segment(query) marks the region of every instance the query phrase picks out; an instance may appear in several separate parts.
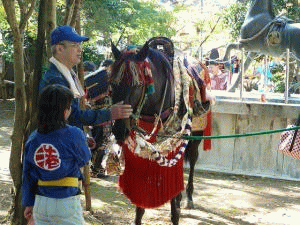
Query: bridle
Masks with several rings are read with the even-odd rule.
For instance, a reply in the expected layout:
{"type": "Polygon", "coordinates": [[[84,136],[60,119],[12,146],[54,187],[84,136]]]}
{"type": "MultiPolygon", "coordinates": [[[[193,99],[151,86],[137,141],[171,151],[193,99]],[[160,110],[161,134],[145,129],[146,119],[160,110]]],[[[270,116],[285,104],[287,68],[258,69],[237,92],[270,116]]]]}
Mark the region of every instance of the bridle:
{"type": "MultiPolygon", "coordinates": [[[[138,125],[140,119],[143,120],[143,116],[141,114],[142,109],[148,98],[148,94],[146,92],[146,87],[147,86],[143,85],[142,94],[137,105],[135,113],[134,112],[130,118],[131,121],[130,124],[134,130],[136,130],[144,134],[147,134],[147,138],[151,138],[156,130],[159,123],[159,122],[162,123],[162,117],[161,119],[162,114],[162,110],[164,105],[167,91],[168,85],[168,80],[167,78],[164,92],[163,99],[160,106],[159,114],[152,116],[155,118],[154,123],[154,125],[152,131],[149,133],[140,128],[138,125]]],[[[167,111],[170,112],[170,110],[167,111]]]]}
{"type": "MultiPolygon", "coordinates": [[[[158,115],[148,116],[141,114],[144,107],[148,99],[148,95],[152,93],[150,87],[154,87],[154,82],[152,76],[150,64],[146,58],[143,62],[137,62],[133,60],[126,59],[129,53],[127,53],[121,57],[121,59],[115,64],[119,67],[119,71],[116,71],[116,75],[115,80],[111,81],[119,85],[124,83],[133,87],[136,85],[141,87],[141,90],[139,100],[138,100],[133,113],[130,118],[130,124],[129,122],[130,129],[151,137],[154,133],[157,128],[158,124],[164,119],[168,117],[172,110],[168,109],[164,112],[162,112],[166,97],[169,83],[168,77],[166,82],[163,96],[158,115]],[[150,120],[154,122],[154,126],[153,130],[149,133],[145,131],[139,127],[139,121],[141,120],[147,122],[150,120]],[[127,75],[130,74],[130,76],[127,75]]],[[[131,91],[127,97],[133,92],[131,91]]]]}

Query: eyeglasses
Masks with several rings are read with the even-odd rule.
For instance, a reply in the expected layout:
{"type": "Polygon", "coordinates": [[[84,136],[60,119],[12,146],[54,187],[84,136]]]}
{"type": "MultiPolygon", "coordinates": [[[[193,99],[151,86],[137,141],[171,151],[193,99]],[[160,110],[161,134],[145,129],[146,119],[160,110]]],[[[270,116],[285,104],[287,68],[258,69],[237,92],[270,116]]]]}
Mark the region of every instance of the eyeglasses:
{"type": "Polygon", "coordinates": [[[62,42],[57,45],[63,45],[68,47],[69,46],[75,48],[73,47],[80,48],[82,49],[82,43],[80,42],[76,43],[78,42],[62,42]]]}

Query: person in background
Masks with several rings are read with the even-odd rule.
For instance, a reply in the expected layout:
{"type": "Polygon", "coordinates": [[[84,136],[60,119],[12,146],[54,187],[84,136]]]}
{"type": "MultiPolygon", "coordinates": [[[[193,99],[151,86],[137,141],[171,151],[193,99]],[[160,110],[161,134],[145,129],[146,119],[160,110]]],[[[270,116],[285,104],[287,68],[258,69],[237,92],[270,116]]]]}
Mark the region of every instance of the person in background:
{"type": "MultiPolygon", "coordinates": [[[[102,108],[106,107],[111,104],[111,90],[109,82],[110,74],[112,70],[113,60],[107,59],[103,61],[101,68],[97,72],[93,73],[86,79],[86,83],[90,87],[87,87],[88,91],[88,96],[89,96],[88,100],[92,108],[102,108]]],[[[110,136],[111,132],[111,123],[106,123],[99,126],[89,126],[91,135],[94,139],[96,143],[95,147],[92,151],[92,167],[91,165],[92,172],[92,176],[99,178],[103,178],[107,177],[106,171],[102,164],[104,156],[108,153],[106,142],[110,136]]]]}
{"type": "Polygon", "coordinates": [[[216,60],[211,60],[210,62],[209,60],[209,65],[208,67],[210,75],[211,81],[211,90],[226,90],[227,88],[228,83],[229,75],[227,71],[221,71],[219,64],[220,63],[216,60]]]}
{"type": "Polygon", "coordinates": [[[104,60],[104,61],[102,65],[104,68],[105,66],[105,70],[108,71],[106,72],[110,74],[112,71],[113,60],[109,59],[108,59],[104,60]]]}
{"type": "Polygon", "coordinates": [[[84,61],[83,63],[84,77],[90,73],[96,71],[96,66],[93,62],[89,61],[84,61]]]}
{"type": "Polygon", "coordinates": [[[240,62],[240,60],[236,57],[238,56],[232,56],[231,59],[232,69],[232,73],[237,73],[239,72],[240,62]]]}
{"type": "Polygon", "coordinates": [[[73,94],[69,88],[56,84],[54,85],[49,85],[40,92],[38,103],[38,129],[32,132],[25,145],[25,152],[24,165],[22,177],[23,181],[22,185],[23,200],[23,204],[25,208],[24,217],[29,220],[33,218],[34,224],[38,225],[43,224],[68,224],[81,225],[85,224],[79,195],[80,191],[78,182],[82,177],[80,168],[87,164],[91,157],[91,153],[88,147],[86,137],[82,130],[74,126],[67,125],[67,121],[71,113],[72,108],[73,94]]]}
{"type": "Polygon", "coordinates": [[[74,98],[72,102],[72,108],[68,124],[80,127],[100,124],[112,120],[128,118],[132,113],[132,109],[130,105],[126,105],[121,102],[113,105],[109,108],[94,110],[85,110],[80,108],[80,100],[85,94],[77,75],[73,70],[74,66],[79,64],[82,58],[82,42],[88,41],[89,38],[78,34],[73,27],[64,25],[57,28],[51,33],[51,42],[53,55],[50,59],[50,68],[43,76],[40,82],[39,87],[40,92],[45,87],[52,84],[60,84],[69,88],[70,88],[74,95],[74,98]]]}

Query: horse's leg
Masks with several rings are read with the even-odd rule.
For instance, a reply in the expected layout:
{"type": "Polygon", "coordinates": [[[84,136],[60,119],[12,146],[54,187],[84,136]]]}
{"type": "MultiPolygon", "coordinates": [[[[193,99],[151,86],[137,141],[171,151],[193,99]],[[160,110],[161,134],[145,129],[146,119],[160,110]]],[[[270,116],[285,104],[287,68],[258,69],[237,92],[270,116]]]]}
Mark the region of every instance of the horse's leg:
{"type": "Polygon", "coordinates": [[[227,49],[226,47],[226,51],[224,55],[223,60],[223,62],[224,60],[226,67],[229,60],[230,60],[229,58],[231,50],[236,49],[240,49],[241,43],[237,42],[238,43],[232,43],[228,44],[227,49]]]}
{"type": "MultiPolygon", "coordinates": [[[[198,150],[199,145],[201,141],[202,140],[193,140],[195,141],[190,141],[188,144],[186,154],[186,159],[189,163],[190,165],[190,169],[189,173],[188,182],[186,190],[187,196],[187,203],[186,208],[190,209],[194,208],[193,200],[192,195],[193,195],[194,187],[193,182],[195,165],[197,161],[199,155],[198,150]]],[[[193,132],[192,136],[201,136],[203,135],[203,131],[199,131],[197,132],[193,132]]]]}
{"type": "Polygon", "coordinates": [[[173,224],[174,225],[178,225],[179,223],[180,211],[181,210],[177,208],[176,203],[176,197],[172,199],[171,202],[171,220],[173,224]]]}
{"type": "MultiPolygon", "coordinates": [[[[250,65],[250,64],[253,60],[253,59],[259,54],[255,52],[251,52],[249,53],[248,53],[247,57],[244,63],[244,72],[246,72],[248,68],[250,65]]],[[[240,83],[242,76],[242,72],[243,71],[239,72],[238,77],[235,82],[230,88],[228,91],[231,92],[235,92],[235,90],[238,86],[240,83]]]]}
{"type": "Polygon", "coordinates": [[[142,218],[145,212],[145,209],[144,208],[136,207],[136,212],[135,225],[140,225],[142,224],[141,220],[142,222],[142,218]]]}
{"type": "Polygon", "coordinates": [[[180,209],[180,205],[182,198],[182,193],[179,193],[175,198],[175,203],[177,208],[180,209]]]}

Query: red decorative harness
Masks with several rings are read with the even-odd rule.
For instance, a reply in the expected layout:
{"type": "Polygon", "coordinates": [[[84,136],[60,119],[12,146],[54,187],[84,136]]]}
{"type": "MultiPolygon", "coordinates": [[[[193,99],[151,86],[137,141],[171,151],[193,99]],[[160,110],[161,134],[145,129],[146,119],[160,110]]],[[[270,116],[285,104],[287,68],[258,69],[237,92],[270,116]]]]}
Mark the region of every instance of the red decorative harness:
{"type": "MultiPolygon", "coordinates": [[[[122,191],[130,200],[134,204],[142,208],[155,208],[165,204],[184,190],[183,167],[183,156],[175,166],[170,167],[160,166],[156,161],[143,158],[132,152],[129,144],[124,144],[122,147],[125,158],[125,169],[119,180],[119,186],[122,191]]],[[[153,128],[153,123],[148,123],[141,120],[140,119],[139,126],[146,131],[151,132],[153,128]]],[[[179,152],[179,147],[176,151],[170,152],[167,158],[172,158],[179,152]]],[[[151,142],[155,142],[157,137],[152,135],[151,142]]],[[[134,138],[134,133],[132,137],[134,138]]],[[[158,130],[156,132],[157,135],[158,130]]]]}

